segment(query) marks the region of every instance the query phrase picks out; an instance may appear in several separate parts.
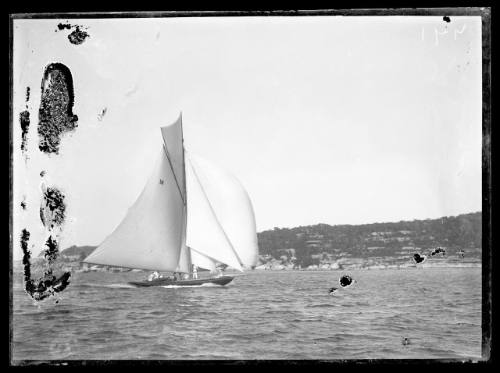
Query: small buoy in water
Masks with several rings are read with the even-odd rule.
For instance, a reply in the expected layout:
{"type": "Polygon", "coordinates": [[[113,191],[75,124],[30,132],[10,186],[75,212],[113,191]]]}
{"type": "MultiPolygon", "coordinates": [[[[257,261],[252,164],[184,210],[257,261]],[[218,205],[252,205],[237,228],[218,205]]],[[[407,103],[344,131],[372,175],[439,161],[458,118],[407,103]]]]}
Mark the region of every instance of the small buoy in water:
{"type": "Polygon", "coordinates": [[[339,284],[343,287],[349,286],[350,285],[354,282],[352,278],[348,275],[342,275],[339,280],[339,284]]]}
{"type": "Polygon", "coordinates": [[[417,265],[418,264],[424,262],[426,258],[426,256],[424,255],[421,256],[420,254],[416,253],[413,255],[413,259],[417,265]]]}
{"type": "Polygon", "coordinates": [[[402,345],[403,345],[405,346],[410,344],[410,340],[406,337],[405,336],[402,340],[402,345]]]}
{"type": "Polygon", "coordinates": [[[333,294],[337,289],[336,287],[333,287],[329,289],[329,294],[333,294]]]}

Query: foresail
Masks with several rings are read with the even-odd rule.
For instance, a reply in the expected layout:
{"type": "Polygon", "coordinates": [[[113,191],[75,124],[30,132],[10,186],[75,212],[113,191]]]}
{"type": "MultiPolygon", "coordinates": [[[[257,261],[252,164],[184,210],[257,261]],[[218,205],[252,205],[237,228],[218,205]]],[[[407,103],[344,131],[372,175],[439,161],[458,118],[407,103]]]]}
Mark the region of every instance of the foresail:
{"type": "MultiPolygon", "coordinates": [[[[210,162],[190,152],[186,154],[186,165],[188,164],[192,167],[215,215],[218,222],[223,230],[238,258],[240,263],[246,267],[251,267],[256,265],[258,260],[258,248],[255,218],[251,202],[247,193],[241,184],[233,175],[210,162]]],[[[193,245],[194,250],[199,248],[193,245]]]]}
{"type": "Polygon", "coordinates": [[[233,249],[231,244],[219,223],[191,165],[187,157],[185,166],[186,172],[187,214],[186,245],[200,253],[226,264],[241,271],[242,269],[240,262],[233,249]]]}
{"type": "Polygon", "coordinates": [[[179,254],[183,239],[184,211],[184,205],[180,195],[164,149],[162,147],[154,169],[142,192],[123,220],[111,235],[90,255],[83,261],[88,263],[165,271],[175,271],[179,261],[179,254]]]}
{"type": "Polygon", "coordinates": [[[191,257],[192,264],[198,267],[206,269],[213,272],[216,271],[216,263],[210,258],[205,255],[202,254],[193,249],[190,249],[191,257]]]}

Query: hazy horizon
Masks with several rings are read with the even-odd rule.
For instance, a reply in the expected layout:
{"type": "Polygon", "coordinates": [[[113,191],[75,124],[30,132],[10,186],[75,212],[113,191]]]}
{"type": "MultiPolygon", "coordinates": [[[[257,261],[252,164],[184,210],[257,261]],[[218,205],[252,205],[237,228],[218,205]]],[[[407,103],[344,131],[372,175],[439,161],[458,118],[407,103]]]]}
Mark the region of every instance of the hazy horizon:
{"type": "Polygon", "coordinates": [[[451,17],[450,23],[437,16],[347,17],[343,16],[279,17],[206,17],[130,19],[70,19],[71,23],[87,26],[90,37],[80,45],[70,44],[64,31],[55,32],[57,24],[65,19],[14,19],[13,91],[13,222],[14,260],[23,256],[17,239],[25,226],[32,234],[33,257],[43,250],[44,230],[39,220],[40,170],[47,170],[48,179],[66,194],[68,216],[59,247],[99,245],[118,225],[143,188],[161,140],[159,127],[173,122],[182,110],[185,148],[227,169],[241,181],[252,200],[258,231],[318,224],[353,225],[428,219],[478,212],[482,210],[482,128],[481,17],[451,17]],[[38,151],[37,118],[43,69],[54,61],[67,65],[72,72],[75,92],[74,112],[79,118],[75,132],[62,136],[60,155],[47,156],[38,151]],[[17,116],[24,108],[26,87],[31,87],[29,107],[32,122],[28,136],[29,161],[25,162],[20,152],[21,132],[17,116]],[[29,209],[21,211],[19,205],[24,195],[29,209]],[[96,117],[106,108],[106,115],[100,120],[96,117]]]}

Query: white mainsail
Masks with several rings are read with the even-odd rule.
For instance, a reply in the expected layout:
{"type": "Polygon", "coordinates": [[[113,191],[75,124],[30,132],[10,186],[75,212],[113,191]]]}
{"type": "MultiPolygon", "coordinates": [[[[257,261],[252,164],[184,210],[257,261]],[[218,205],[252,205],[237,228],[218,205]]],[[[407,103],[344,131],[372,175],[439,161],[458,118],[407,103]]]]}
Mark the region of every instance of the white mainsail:
{"type": "Polygon", "coordinates": [[[191,272],[192,264],[212,271],[216,271],[216,260],[241,271],[246,267],[255,265],[257,261],[258,251],[254,214],[249,197],[241,185],[232,175],[200,157],[185,153],[183,144],[182,125],[182,117],[180,116],[172,125],[161,127],[163,139],[163,148],[154,170],[141,194],[117,228],[84,262],[88,263],[162,271],[191,272]]]}
{"type": "Polygon", "coordinates": [[[161,149],[157,163],[143,191],[123,220],[111,235],[107,237],[101,245],[83,261],[87,263],[163,271],[175,271],[179,261],[179,250],[182,244],[183,218],[184,205],[179,193],[171,170],[164,149],[161,149]]]}

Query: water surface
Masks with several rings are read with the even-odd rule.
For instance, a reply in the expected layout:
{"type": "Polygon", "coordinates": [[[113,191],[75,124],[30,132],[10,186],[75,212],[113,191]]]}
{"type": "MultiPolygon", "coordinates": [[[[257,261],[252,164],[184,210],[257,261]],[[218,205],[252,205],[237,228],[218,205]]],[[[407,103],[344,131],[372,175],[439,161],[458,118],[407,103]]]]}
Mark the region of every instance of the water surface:
{"type": "Polygon", "coordinates": [[[94,272],[73,274],[72,282],[56,305],[53,299],[36,306],[22,289],[22,273],[15,273],[14,287],[12,356],[14,360],[83,359],[325,359],[434,358],[475,359],[481,358],[481,268],[410,268],[402,270],[319,271],[254,271],[237,277],[227,286],[176,288],[134,288],[127,285],[127,281],[142,279],[145,274],[94,272]],[[338,284],[339,275],[349,273],[357,283],[330,296],[327,289],[338,284]],[[404,337],[410,338],[410,345],[401,344],[404,337]]]}

